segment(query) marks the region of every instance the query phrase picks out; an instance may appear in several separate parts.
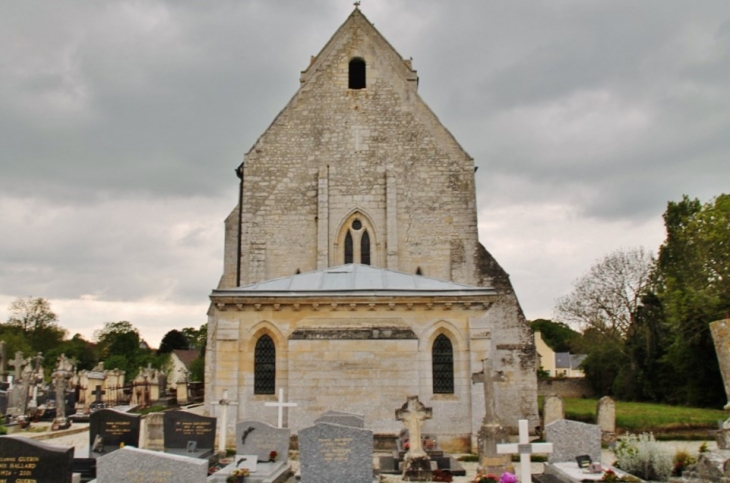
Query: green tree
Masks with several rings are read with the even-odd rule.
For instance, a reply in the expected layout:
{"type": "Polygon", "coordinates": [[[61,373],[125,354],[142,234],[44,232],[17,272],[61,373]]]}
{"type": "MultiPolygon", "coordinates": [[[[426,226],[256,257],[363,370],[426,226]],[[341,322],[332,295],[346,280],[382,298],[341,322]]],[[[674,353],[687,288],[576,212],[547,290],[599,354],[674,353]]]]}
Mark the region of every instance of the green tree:
{"type": "Polygon", "coordinates": [[[626,250],[618,250],[608,255],[592,266],[588,272],[574,283],[573,291],[569,295],[559,298],[555,308],[556,318],[561,322],[578,327],[595,329],[622,348],[623,343],[637,309],[649,285],[654,261],[651,254],[642,248],[626,250]]]}
{"type": "Polygon", "coordinates": [[[189,328],[183,328],[182,332],[188,340],[189,348],[201,351],[201,354],[204,354],[207,341],[207,323],[202,325],[199,329],[189,328]]]}
{"type": "Polygon", "coordinates": [[[161,341],[159,349],[157,350],[157,354],[167,354],[175,350],[185,350],[189,348],[189,341],[183,332],[175,329],[172,329],[164,335],[161,341]]]}
{"type": "Polygon", "coordinates": [[[127,379],[129,380],[136,375],[137,366],[141,361],[142,352],[140,348],[140,335],[138,330],[128,321],[106,322],[104,327],[94,333],[97,344],[99,356],[105,363],[105,368],[113,368],[112,365],[128,372],[127,379]],[[120,362],[123,358],[124,363],[120,362]],[[120,366],[126,366],[124,369],[120,366]]]}
{"type": "Polygon", "coordinates": [[[580,334],[572,329],[566,324],[546,319],[537,319],[530,322],[531,329],[536,332],[539,331],[545,343],[555,352],[575,352],[573,347],[580,334]]]}
{"type": "Polygon", "coordinates": [[[66,335],[66,331],[58,325],[58,317],[51,309],[50,303],[45,298],[29,298],[18,298],[11,303],[9,307],[10,316],[6,325],[10,328],[15,328],[27,340],[31,350],[35,352],[46,352],[60,343],[66,335]]]}
{"type": "Polygon", "coordinates": [[[657,296],[661,303],[666,324],[671,332],[671,340],[663,360],[671,366],[676,384],[671,385],[668,396],[672,401],[703,406],[721,406],[725,398],[722,381],[709,328],[709,323],[727,317],[730,312],[730,195],[723,194],[704,204],[696,199],[692,200],[685,196],[678,202],[670,202],[664,215],[666,238],[660,249],[657,266],[657,296]]]}

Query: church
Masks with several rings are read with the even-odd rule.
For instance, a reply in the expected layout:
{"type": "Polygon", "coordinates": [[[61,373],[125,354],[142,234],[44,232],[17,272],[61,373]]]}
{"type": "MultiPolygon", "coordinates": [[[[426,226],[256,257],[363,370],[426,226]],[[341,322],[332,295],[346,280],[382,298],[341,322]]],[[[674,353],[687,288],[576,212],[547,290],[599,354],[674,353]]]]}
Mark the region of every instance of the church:
{"type": "Polygon", "coordinates": [[[506,272],[478,241],[474,161],[418,95],[418,76],[410,60],[403,59],[357,7],[301,74],[299,90],[245,155],[236,172],[239,184],[238,203],[225,221],[224,275],[210,296],[205,382],[206,408],[213,415],[225,393],[231,402],[228,435],[233,438],[235,421],[255,419],[277,425],[277,408],[264,405],[276,401],[280,391],[296,406],[289,409],[284,424],[295,434],[328,410],[359,413],[377,437],[396,436],[404,424],[395,419],[395,411],[413,394],[433,410],[433,419],[426,421],[423,431],[436,437],[445,451],[475,451],[476,436],[485,414],[482,361],[489,357],[496,372],[494,390],[496,412],[503,426],[516,429],[518,419],[528,419],[533,429],[537,424],[536,353],[533,338],[506,272]]]}

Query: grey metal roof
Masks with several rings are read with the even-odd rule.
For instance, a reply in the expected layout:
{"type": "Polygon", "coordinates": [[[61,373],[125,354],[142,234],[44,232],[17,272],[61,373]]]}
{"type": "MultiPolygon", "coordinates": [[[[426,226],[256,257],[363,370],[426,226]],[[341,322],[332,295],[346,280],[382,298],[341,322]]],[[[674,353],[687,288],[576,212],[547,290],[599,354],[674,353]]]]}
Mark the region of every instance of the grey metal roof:
{"type": "Polygon", "coordinates": [[[497,293],[492,288],[478,287],[375,267],[357,264],[348,264],[291,276],[269,280],[235,288],[214,290],[213,295],[220,295],[285,296],[308,295],[436,295],[492,295],[497,293]]]}
{"type": "Polygon", "coordinates": [[[555,352],[555,367],[561,369],[567,369],[571,368],[570,359],[570,354],[566,352],[555,352]]]}

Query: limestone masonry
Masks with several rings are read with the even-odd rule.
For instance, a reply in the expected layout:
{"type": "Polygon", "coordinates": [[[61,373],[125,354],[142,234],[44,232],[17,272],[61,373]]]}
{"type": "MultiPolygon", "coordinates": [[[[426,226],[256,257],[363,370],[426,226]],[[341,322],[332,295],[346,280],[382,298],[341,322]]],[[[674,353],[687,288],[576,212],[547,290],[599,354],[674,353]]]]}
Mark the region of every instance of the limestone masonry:
{"type": "Polygon", "coordinates": [[[215,415],[225,389],[232,404],[229,436],[236,421],[247,419],[277,423],[277,408],[263,405],[276,399],[280,388],[297,407],[288,409],[287,425],[295,434],[330,409],[364,414],[366,428],[377,434],[398,434],[402,426],[393,413],[411,395],[433,408],[433,419],[425,422],[424,433],[435,435],[444,450],[470,450],[484,415],[484,393],[476,373],[482,372],[482,358],[492,358],[494,369],[504,374],[495,387],[496,411],[505,427],[515,428],[520,417],[537,426],[535,351],[532,336],[506,273],[478,241],[474,162],[418,95],[418,75],[357,8],[302,73],[299,90],[245,156],[239,169],[240,201],[226,220],[224,274],[211,296],[206,361],[206,406],[215,415]]]}

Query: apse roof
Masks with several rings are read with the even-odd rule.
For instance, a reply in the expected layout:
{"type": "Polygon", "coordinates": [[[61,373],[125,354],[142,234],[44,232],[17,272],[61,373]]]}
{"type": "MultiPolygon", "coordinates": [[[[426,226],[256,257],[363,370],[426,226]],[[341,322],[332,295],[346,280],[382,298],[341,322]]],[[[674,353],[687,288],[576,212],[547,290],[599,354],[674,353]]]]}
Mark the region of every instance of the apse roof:
{"type": "Polygon", "coordinates": [[[347,264],[281,278],[269,280],[235,288],[214,290],[213,295],[291,296],[302,295],[412,295],[416,296],[429,295],[447,295],[451,296],[468,295],[495,295],[496,290],[486,287],[478,287],[375,267],[358,264],[347,264]]]}

